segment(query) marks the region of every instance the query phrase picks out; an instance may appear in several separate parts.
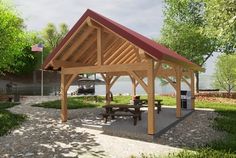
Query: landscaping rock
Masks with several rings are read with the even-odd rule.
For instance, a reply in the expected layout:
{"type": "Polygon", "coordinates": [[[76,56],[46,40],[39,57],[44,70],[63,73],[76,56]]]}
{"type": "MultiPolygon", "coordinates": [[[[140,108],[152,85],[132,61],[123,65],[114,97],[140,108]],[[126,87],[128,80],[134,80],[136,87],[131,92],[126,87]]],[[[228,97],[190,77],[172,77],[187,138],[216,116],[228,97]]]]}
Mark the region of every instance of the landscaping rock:
{"type": "Polygon", "coordinates": [[[226,133],[220,132],[215,130],[212,125],[214,120],[217,116],[217,113],[212,110],[197,110],[192,113],[192,114],[170,129],[164,134],[159,137],[161,138],[158,138],[157,142],[161,144],[170,145],[176,147],[180,147],[189,148],[205,146],[206,145],[210,142],[219,139],[223,139],[225,134],[226,133]]]}

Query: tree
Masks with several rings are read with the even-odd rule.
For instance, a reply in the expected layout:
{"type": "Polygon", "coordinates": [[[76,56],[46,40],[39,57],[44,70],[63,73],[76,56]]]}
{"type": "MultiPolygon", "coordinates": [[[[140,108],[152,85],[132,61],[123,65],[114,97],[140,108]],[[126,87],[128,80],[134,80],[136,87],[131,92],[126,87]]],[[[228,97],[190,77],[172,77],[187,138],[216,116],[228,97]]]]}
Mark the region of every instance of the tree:
{"type": "Polygon", "coordinates": [[[218,39],[218,47],[219,47],[218,51],[228,53],[235,53],[236,51],[236,1],[234,0],[204,0],[205,2],[205,20],[207,21],[207,25],[205,33],[208,36],[210,36],[218,39]]]}
{"type": "MultiPolygon", "coordinates": [[[[211,57],[215,49],[216,42],[216,38],[209,37],[204,34],[205,27],[206,25],[204,19],[204,3],[198,0],[184,0],[180,1],[172,0],[165,0],[165,5],[164,14],[165,18],[164,20],[164,24],[161,31],[161,37],[159,41],[161,43],[180,54],[188,59],[193,62],[201,66],[203,66],[210,56],[211,57]]],[[[199,88],[199,75],[200,74],[196,73],[196,87],[197,93],[199,88]]]]}
{"type": "Polygon", "coordinates": [[[11,69],[11,65],[13,61],[15,56],[18,56],[22,54],[26,44],[27,39],[26,39],[24,27],[23,20],[14,10],[10,5],[2,1],[0,1],[0,62],[0,73],[9,72],[14,72],[14,69],[11,69]]]}
{"type": "Polygon", "coordinates": [[[48,47],[49,51],[50,51],[57,46],[57,45],[60,41],[66,34],[68,31],[68,27],[65,23],[61,23],[59,26],[59,31],[53,23],[48,23],[48,25],[43,29],[42,33],[42,37],[44,41],[46,47],[48,47]]]}
{"type": "Polygon", "coordinates": [[[37,43],[42,43],[42,39],[39,38],[39,36],[38,32],[27,32],[25,33],[26,35],[27,41],[23,50],[22,49],[22,53],[18,55],[15,55],[13,61],[9,66],[11,70],[14,70],[14,73],[17,74],[21,75],[24,74],[28,74],[32,72],[38,67],[41,65],[41,55],[38,53],[32,52],[31,50],[31,46],[37,43]]]}
{"type": "Polygon", "coordinates": [[[236,55],[221,55],[220,57],[219,55],[216,65],[216,69],[214,77],[215,77],[214,83],[215,87],[220,88],[227,91],[229,97],[231,95],[231,91],[236,87],[236,55]]]}

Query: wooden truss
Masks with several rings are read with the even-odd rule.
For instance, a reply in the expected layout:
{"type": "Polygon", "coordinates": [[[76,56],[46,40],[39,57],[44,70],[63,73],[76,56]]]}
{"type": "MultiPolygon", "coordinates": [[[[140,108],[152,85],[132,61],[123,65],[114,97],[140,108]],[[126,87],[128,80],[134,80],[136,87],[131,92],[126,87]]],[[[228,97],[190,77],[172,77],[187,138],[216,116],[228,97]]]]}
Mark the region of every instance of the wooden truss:
{"type": "MultiPolygon", "coordinates": [[[[155,90],[155,77],[161,77],[171,84],[176,91],[176,117],[181,117],[181,100],[180,95],[181,85],[181,81],[185,82],[190,87],[192,95],[194,96],[194,69],[182,65],[170,59],[166,58],[161,60],[153,57],[139,47],[102,25],[90,18],[87,18],[84,22],[64,45],[50,62],[51,67],[56,70],[61,69],[61,117],[62,121],[67,121],[67,91],[70,85],[79,74],[88,73],[100,73],[106,84],[106,95],[109,96],[111,92],[111,88],[120,76],[130,76],[132,83],[132,91],[133,95],[136,95],[136,88],[139,83],[146,92],[148,96],[148,125],[147,134],[155,134],[156,131],[155,126],[156,114],[154,110],[155,90]],[[147,82],[143,81],[146,77],[147,82]]],[[[106,97],[107,99],[106,104],[110,103],[110,97],[106,97]]],[[[192,104],[194,109],[194,99],[192,99],[192,104]]]]}

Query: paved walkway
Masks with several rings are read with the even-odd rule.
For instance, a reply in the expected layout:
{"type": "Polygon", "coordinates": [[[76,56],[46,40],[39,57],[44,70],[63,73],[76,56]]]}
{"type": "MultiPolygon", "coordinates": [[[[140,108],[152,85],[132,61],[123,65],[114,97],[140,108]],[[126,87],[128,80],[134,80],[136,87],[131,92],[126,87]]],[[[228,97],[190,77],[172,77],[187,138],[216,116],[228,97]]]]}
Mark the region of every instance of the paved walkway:
{"type": "MultiPolygon", "coordinates": [[[[66,123],[60,123],[60,110],[35,107],[29,106],[33,103],[39,102],[41,100],[35,96],[30,99],[25,99],[21,104],[10,109],[12,112],[25,114],[29,117],[27,121],[23,123],[20,128],[14,130],[11,134],[0,137],[0,157],[43,157],[47,158],[66,157],[115,157],[119,158],[128,157],[132,155],[140,155],[141,153],[156,154],[167,154],[171,152],[179,151],[180,149],[164,145],[157,144],[111,136],[105,135],[100,131],[82,128],[78,118],[82,115],[90,115],[92,109],[86,111],[86,109],[82,112],[78,110],[69,110],[69,114],[70,120],[66,123]]],[[[51,98],[46,97],[43,99],[50,100],[57,99],[57,97],[51,98]]]]}

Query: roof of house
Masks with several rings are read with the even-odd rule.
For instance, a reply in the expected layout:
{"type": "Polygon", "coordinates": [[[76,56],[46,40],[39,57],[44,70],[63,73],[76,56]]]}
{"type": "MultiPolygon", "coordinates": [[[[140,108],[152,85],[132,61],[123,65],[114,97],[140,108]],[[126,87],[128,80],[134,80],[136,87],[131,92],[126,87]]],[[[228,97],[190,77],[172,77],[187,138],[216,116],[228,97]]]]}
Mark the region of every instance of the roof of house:
{"type": "Polygon", "coordinates": [[[203,71],[204,69],[199,66],[198,65],[193,63],[184,57],[160,44],[136,32],[120,24],[93,11],[89,9],[82,15],[82,16],[78,21],[62,40],[54,49],[49,55],[46,59],[43,65],[44,70],[45,69],[49,69],[49,64],[50,62],[67,41],[83,23],[88,17],[92,19],[100,24],[104,26],[113,32],[114,32],[125,39],[132,43],[138,47],[144,50],[147,54],[155,59],[159,59],[159,60],[163,59],[177,62],[181,65],[183,65],[187,66],[196,71],[203,71]]]}

